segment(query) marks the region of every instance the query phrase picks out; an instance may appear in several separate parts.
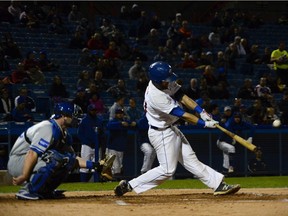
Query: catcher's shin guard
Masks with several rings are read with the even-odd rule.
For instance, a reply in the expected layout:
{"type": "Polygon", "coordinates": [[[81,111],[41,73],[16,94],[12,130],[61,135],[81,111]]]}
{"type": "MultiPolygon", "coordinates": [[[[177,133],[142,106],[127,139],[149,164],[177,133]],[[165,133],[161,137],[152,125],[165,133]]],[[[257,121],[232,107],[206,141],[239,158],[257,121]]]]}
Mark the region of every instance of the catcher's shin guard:
{"type": "Polygon", "coordinates": [[[41,194],[49,193],[51,192],[59,186],[68,175],[73,168],[76,160],[76,158],[74,154],[70,153],[61,154],[56,151],[48,151],[47,154],[43,155],[42,159],[46,162],[46,166],[42,167],[33,174],[28,185],[28,186],[30,193],[34,193],[41,194]]]}

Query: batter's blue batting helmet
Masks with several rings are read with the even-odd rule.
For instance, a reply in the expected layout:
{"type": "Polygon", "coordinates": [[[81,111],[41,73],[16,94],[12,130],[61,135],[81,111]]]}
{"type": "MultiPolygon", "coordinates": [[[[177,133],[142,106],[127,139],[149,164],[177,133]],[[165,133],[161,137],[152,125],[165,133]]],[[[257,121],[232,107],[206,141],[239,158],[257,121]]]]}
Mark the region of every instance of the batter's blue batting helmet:
{"type": "Polygon", "coordinates": [[[173,73],[172,70],[171,66],[167,63],[165,62],[159,61],[154,63],[149,66],[149,70],[148,72],[150,80],[159,84],[163,81],[172,81],[176,80],[177,77],[176,74],[173,73]]]}
{"type": "Polygon", "coordinates": [[[73,118],[77,118],[82,112],[81,108],[78,106],[72,103],[66,102],[59,102],[61,103],[57,103],[54,108],[54,115],[51,117],[57,119],[61,117],[62,116],[67,116],[73,118]]]}

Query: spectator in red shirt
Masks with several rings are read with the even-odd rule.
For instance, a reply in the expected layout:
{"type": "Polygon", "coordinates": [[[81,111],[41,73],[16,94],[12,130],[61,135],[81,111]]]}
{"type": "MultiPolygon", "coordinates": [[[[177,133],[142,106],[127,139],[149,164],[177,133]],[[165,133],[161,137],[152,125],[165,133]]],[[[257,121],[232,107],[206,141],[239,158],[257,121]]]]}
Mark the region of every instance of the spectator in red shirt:
{"type": "Polygon", "coordinates": [[[14,84],[29,83],[31,82],[30,78],[28,74],[24,69],[24,67],[23,63],[19,62],[16,69],[12,72],[11,76],[11,80],[14,84]]]}

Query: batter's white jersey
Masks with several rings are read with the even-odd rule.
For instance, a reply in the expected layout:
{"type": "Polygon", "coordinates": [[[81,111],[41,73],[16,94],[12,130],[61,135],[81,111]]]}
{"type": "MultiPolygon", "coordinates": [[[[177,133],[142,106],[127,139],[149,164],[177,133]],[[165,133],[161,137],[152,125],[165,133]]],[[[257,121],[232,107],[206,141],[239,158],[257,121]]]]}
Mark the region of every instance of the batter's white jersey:
{"type": "Polygon", "coordinates": [[[164,128],[168,127],[177,121],[179,118],[175,116],[169,115],[172,109],[180,105],[179,104],[176,100],[175,100],[168,94],[156,88],[150,80],[145,93],[144,109],[146,112],[146,116],[150,125],[154,126],[158,128],[164,128]]]}

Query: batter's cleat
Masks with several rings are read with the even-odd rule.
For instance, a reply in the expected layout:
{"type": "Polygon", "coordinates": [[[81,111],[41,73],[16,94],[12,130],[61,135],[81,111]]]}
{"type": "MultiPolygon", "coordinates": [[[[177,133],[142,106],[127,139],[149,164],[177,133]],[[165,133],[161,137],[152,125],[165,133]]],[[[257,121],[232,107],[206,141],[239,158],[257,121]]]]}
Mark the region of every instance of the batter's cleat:
{"type": "Polygon", "coordinates": [[[239,191],[241,187],[240,186],[239,184],[233,185],[226,184],[225,182],[222,182],[214,192],[214,194],[215,196],[220,195],[224,195],[233,194],[239,191]]]}
{"type": "Polygon", "coordinates": [[[17,195],[15,195],[17,199],[22,200],[39,200],[40,198],[38,194],[32,194],[26,189],[22,189],[17,193],[15,194],[17,195]]]}
{"type": "Polygon", "coordinates": [[[116,155],[109,155],[104,158],[104,159],[99,162],[102,167],[101,176],[106,179],[111,180],[113,179],[113,176],[111,170],[113,163],[116,157],[116,155]]]}
{"type": "Polygon", "coordinates": [[[121,180],[118,185],[118,187],[117,185],[114,189],[114,192],[116,196],[123,196],[125,193],[133,191],[132,190],[132,189],[127,180],[121,180]]]}

